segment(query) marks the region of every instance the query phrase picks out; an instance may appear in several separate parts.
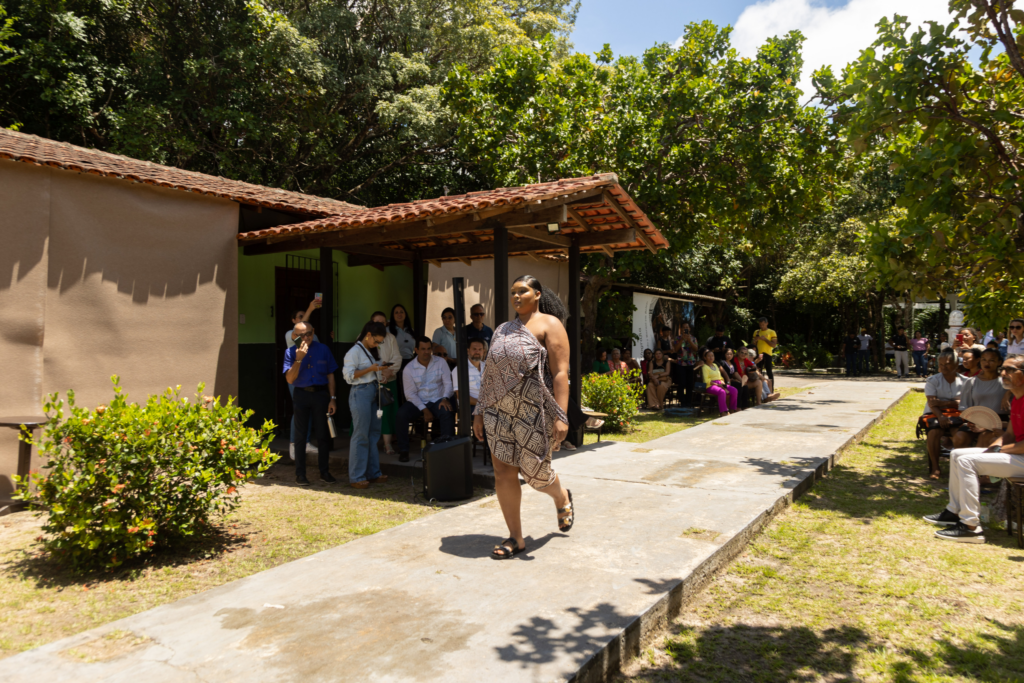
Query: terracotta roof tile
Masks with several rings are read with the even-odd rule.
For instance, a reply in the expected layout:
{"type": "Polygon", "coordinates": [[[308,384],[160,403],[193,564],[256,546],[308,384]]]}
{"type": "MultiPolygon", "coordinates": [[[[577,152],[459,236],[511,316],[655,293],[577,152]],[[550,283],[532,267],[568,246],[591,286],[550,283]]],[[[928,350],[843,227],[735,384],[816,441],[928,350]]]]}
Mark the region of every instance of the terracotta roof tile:
{"type": "Polygon", "coordinates": [[[341,201],[272,188],[184,170],[28,135],[0,128],[0,158],[139,182],[167,188],[199,193],[227,199],[240,203],[302,213],[315,216],[331,216],[364,211],[364,208],[341,201]]]}

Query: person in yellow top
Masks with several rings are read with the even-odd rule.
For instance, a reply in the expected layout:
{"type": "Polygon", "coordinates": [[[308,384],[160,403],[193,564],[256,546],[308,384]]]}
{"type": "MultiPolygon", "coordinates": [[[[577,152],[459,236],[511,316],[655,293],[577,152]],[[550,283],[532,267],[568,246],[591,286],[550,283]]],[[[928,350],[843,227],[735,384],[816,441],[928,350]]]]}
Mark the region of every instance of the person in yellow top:
{"type": "Polygon", "coordinates": [[[754,331],[753,336],[753,340],[756,344],[757,351],[762,356],[759,368],[765,372],[772,383],[774,383],[773,364],[773,352],[778,343],[776,332],[768,328],[768,320],[764,317],[758,318],[759,329],[754,331]]]}
{"type": "Polygon", "coordinates": [[[702,378],[706,387],[706,391],[716,397],[718,401],[720,416],[724,416],[732,412],[738,412],[738,390],[724,380],[720,369],[715,360],[714,351],[703,348],[698,352],[703,361],[701,368],[702,378]]]}

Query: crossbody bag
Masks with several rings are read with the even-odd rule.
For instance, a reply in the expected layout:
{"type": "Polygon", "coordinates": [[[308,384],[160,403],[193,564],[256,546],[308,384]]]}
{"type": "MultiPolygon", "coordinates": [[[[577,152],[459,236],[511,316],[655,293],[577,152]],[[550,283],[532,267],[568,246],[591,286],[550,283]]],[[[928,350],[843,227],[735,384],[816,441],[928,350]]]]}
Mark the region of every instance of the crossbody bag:
{"type": "MultiPolygon", "coordinates": [[[[382,384],[379,379],[375,379],[378,389],[378,404],[381,408],[389,406],[393,404],[394,398],[389,389],[382,384]]],[[[358,344],[370,361],[372,366],[376,361],[362,343],[360,341],[358,344]]]]}

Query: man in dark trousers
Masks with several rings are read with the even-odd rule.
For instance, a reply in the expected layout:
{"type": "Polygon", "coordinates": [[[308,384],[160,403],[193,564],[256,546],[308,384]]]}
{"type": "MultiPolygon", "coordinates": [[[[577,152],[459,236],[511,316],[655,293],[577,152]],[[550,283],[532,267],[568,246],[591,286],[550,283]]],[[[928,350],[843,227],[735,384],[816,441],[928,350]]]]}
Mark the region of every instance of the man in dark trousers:
{"type": "MultiPolygon", "coordinates": [[[[321,480],[329,485],[337,480],[329,473],[329,456],[333,440],[330,436],[327,415],[334,415],[336,411],[335,371],[339,368],[328,346],[314,340],[314,327],[308,323],[298,323],[294,328],[296,338],[302,341],[286,351],[283,364],[286,381],[295,387],[294,400],[296,443],[306,443],[308,426],[311,419],[317,437],[318,447],[318,464],[321,480]]],[[[296,482],[301,486],[308,486],[309,482],[306,476],[306,453],[300,450],[295,456],[296,482]]]]}
{"type": "Polygon", "coordinates": [[[860,347],[860,342],[855,331],[850,331],[844,340],[843,349],[843,353],[845,357],[846,373],[846,377],[854,377],[859,374],[857,366],[857,353],[860,347]]]}
{"type": "Polygon", "coordinates": [[[893,336],[891,340],[895,353],[895,363],[897,374],[897,378],[909,377],[909,341],[906,335],[904,326],[898,326],[897,333],[893,336]]]}

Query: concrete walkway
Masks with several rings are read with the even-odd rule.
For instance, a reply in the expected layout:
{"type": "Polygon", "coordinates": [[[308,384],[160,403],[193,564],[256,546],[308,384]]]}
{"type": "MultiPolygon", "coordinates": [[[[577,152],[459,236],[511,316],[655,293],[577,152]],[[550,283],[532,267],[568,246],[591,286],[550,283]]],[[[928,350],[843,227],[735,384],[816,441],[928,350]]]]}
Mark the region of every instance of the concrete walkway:
{"type": "Polygon", "coordinates": [[[529,551],[508,561],[492,561],[487,554],[506,531],[494,497],[439,513],[1,661],[0,681],[26,683],[95,681],[160,683],[171,681],[317,682],[322,681],[525,681],[600,680],[676,614],[689,594],[700,589],[718,566],[731,559],[764,524],[832,464],[836,452],[864,431],[909,390],[904,384],[840,381],[643,444],[603,443],[557,460],[556,467],[575,496],[577,524],[569,534],[559,534],[550,498],[525,489],[522,507],[529,551]]]}

